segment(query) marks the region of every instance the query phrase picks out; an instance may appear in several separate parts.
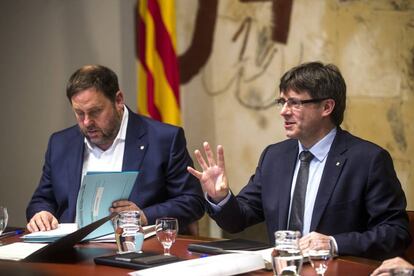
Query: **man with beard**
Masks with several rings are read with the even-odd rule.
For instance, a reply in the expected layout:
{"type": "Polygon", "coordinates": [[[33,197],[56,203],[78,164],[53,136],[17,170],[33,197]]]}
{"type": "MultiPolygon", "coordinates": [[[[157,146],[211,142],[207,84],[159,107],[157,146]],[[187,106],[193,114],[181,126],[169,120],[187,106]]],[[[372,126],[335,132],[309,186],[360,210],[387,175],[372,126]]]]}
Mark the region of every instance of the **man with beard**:
{"type": "Polygon", "coordinates": [[[119,88],[117,76],[111,69],[99,65],[88,65],[77,70],[69,79],[66,91],[77,121],[76,125],[53,134],[49,141],[40,182],[26,210],[28,222],[27,227],[30,232],[55,229],[59,223],[74,222],[76,217],[76,202],[82,178],[89,171],[140,171],[129,198],[113,202],[110,211],[117,212],[128,210],[142,210],[142,225],[154,224],[157,217],[169,216],[177,218],[182,228],[199,219],[204,214],[203,195],[197,180],[186,171],[186,166],[193,165],[186,148],[186,142],[182,128],[161,123],[134,113],[124,104],[124,97],[119,88]]]}

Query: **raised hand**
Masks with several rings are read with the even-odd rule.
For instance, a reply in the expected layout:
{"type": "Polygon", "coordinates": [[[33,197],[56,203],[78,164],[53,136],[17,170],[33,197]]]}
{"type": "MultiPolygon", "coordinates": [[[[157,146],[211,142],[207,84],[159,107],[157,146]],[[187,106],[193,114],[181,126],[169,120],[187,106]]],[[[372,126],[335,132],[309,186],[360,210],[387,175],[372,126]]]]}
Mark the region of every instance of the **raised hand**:
{"type": "Polygon", "coordinates": [[[208,142],[204,142],[203,145],[204,151],[207,158],[208,164],[205,160],[199,150],[195,150],[195,156],[199,164],[202,169],[202,172],[198,171],[191,167],[187,167],[188,172],[198,178],[202,186],[204,192],[206,192],[213,201],[217,203],[224,199],[229,193],[229,188],[226,175],[225,174],[224,151],[223,147],[221,145],[217,146],[217,163],[213,153],[208,142]]]}

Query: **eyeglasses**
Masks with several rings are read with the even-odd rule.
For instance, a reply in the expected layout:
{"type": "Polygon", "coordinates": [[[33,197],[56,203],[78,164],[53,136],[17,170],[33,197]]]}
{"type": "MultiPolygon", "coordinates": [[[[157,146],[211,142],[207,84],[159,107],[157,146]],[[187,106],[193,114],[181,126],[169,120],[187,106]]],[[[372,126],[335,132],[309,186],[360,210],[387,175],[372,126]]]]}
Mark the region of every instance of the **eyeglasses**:
{"type": "Polygon", "coordinates": [[[288,108],[300,109],[302,106],[303,105],[309,103],[316,103],[330,98],[325,97],[327,98],[318,98],[312,99],[302,100],[295,98],[290,98],[286,99],[282,98],[276,99],[276,104],[279,109],[282,109],[285,105],[286,103],[288,108]]]}

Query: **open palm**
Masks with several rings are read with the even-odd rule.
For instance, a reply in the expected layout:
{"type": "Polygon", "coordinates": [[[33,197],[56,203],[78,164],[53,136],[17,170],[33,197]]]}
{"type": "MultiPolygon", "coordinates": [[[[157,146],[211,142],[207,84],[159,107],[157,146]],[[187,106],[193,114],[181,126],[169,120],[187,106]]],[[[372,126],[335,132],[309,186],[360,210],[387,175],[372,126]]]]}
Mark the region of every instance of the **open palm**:
{"type": "Polygon", "coordinates": [[[202,172],[195,170],[194,168],[188,167],[188,171],[197,178],[198,178],[201,184],[203,189],[215,202],[219,202],[226,197],[229,191],[227,180],[225,173],[224,155],[224,151],[222,146],[217,146],[217,163],[209,145],[206,141],[203,145],[206,156],[208,162],[204,159],[200,151],[198,150],[195,151],[195,156],[199,164],[202,169],[202,172]]]}

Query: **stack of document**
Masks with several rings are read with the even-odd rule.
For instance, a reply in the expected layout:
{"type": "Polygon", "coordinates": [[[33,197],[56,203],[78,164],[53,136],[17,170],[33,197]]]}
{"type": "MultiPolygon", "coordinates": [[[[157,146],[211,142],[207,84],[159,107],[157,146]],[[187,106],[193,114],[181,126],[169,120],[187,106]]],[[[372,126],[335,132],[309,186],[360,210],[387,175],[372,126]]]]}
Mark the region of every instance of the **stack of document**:
{"type": "MultiPolygon", "coordinates": [[[[47,231],[43,231],[35,232],[25,235],[21,237],[24,242],[39,243],[50,243],[55,241],[69,234],[78,230],[78,225],[75,223],[63,223],[58,225],[58,228],[53,230],[47,231]]],[[[114,233],[112,233],[107,235],[90,240],[86,238],[84,240],[95,242],[115,242],[115,237],[114,233]]],[[[143,226],[144,234],[145,239],[155,235],[155,225],[143,226]]]]}
{"type": "Polygon", "coordinates": [[[14,243],[1,246],[0,247],[0,259],[3,260],[9,260],[18,261],[24,259],[28,256],[46,246],[48,245],[45,243],[30,243],[16,242],[14,243]]]}
{"type": "Polygon", "coordinates": [[[48,231],[43,231],[35,232],[25,235],[21,237],[24,241],[24,242],[41,243],[48,243],[56,241],[58,239],[78,230],[78,225],[75,223],[63,223],[58,225],[58,228],[48,231]]]}

